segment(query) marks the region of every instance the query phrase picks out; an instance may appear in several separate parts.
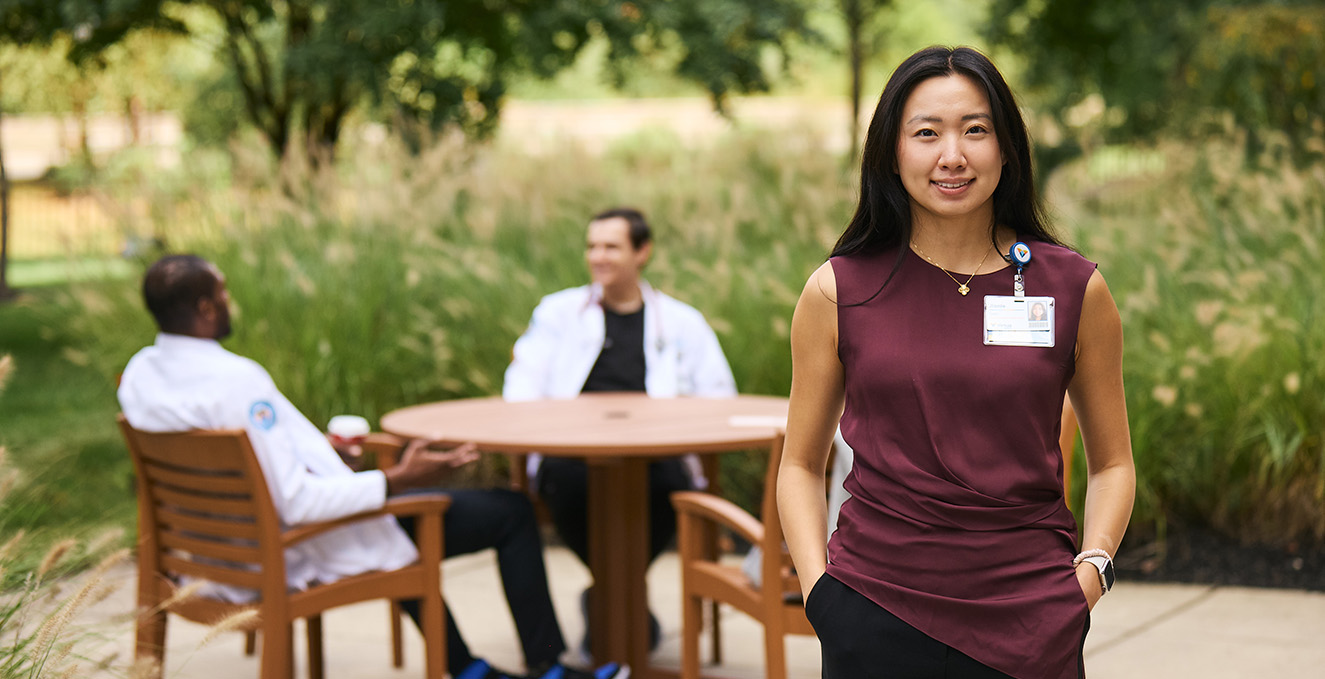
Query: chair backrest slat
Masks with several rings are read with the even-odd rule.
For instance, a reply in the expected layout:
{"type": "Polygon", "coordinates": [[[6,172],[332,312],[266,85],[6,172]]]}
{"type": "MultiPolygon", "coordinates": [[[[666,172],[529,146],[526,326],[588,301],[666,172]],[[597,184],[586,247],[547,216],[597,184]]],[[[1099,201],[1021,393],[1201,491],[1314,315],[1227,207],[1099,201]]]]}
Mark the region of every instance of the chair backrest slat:
{"type": "Polygon", "coordinates": [[[245,435],[242,430],[195,431],[162,433],[156,432],[143,432],[135,430],[142,457],[146,461],[188,473],[243,476],[246,472],[242,449],[234,441],[235,435],[245,435]]]}
{"type": "Polygon", "coordinates": [[[240,563],[262,564],[262,554],[254,542],[220,542],[213,540],[199,539],[187,533],[164,532],[160,533],[160,548],[186,552],[193,558],[205,558],[240,563]]]}
{"type": "Polygon", "coordinates": [[[203,474],[192,473],[156,464],[148,464],[145,468],[148,479],[155,482],[179,488],[213,492],[220,494],[245,494],[251,486],[246,479],[239,475],[203,474]]]}
{"type": "Polygon", "coordinates": [[[199,516],[178,512],[158,506],[155,511],[155,517],[160,531],[184,532],[216,539],[237,539],[258,540],[261,536],[261,529],[254,523],[199,516]]]}
{"type": "Polygon", "coordinates": [[[228,496],[177,490],[177,487],[169,486],[159,483],[152,483],[152,495],[155,502],[160,505],[177,511],[194,513],[204,517],[227,519],[233,521],[252,522],[256,520],[257,506],[251,497],[228,496]]]}
{"type": "Polygon", "coordinates": [[[260,590],[262,583],[262,572],[229,567],[223,564],[205,563],[178,557],[170,554],[164,554],[161,558],[161,564],[169,572],[179,575],[185,575],[203,579],[213,582],[256,590],[260,590]]]}

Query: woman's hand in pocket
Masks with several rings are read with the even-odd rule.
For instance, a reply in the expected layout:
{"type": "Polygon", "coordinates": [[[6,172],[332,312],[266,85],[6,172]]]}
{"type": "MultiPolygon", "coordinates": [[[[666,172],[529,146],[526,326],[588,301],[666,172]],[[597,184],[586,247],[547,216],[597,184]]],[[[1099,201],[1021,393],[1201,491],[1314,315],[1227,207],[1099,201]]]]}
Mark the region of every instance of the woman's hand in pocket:
{"type": "Polygon", "coordinates": [[[1099,572],[1094,565],[1088,562],[1082,562],[1076,568],[1076,576],[1091,611],[1103,595],[1099,572]]]}

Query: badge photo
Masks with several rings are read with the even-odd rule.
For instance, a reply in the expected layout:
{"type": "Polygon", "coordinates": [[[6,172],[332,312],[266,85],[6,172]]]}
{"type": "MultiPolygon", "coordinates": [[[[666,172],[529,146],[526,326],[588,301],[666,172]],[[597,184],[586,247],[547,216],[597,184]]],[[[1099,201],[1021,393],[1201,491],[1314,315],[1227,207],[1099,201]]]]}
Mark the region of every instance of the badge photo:
{"type": "Polygon", "coordinates": [[[1046,296],[1010,296],[988,295],[985,297],[984,314],[983,341],[985,345],[1043,347],[1053,347],[1055,342],[1054,322],[1055,298],[1046,296]]]}

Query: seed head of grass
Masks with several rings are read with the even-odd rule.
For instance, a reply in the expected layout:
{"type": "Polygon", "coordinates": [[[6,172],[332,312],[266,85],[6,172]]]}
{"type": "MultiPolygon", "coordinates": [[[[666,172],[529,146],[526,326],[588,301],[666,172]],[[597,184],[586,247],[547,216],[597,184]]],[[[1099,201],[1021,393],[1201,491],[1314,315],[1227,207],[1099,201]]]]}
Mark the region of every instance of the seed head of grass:
{"type": "Polygon", "coordinates": [[[200,580],[195,580],[181,587],[175,589],[171,596],[160,604],[159,610],[167,610],[171,607],[177,604],[195,597],[201,589],[205,586],[205,582],[200,580]]]}
{"type": "Polygon", "coordinates": [[[221,634],[227,632],[254,628],[260,622],[260,614],[258,608],[247,608],[219,620],[211,626],[199,643],[199,647],[204,646],[221,634]]]}
{"type": "Polygon", "coordinates": [[[14,363],[11,355],[7,354],[0,357],[0,391],[4,390],[5,385],[13,370],[14,363]]]}
{"type": "Polygon", "coordinates": [[[77,545],[77,541],[71,538],[66,538],[54,544],[48,551],[41,561],[36,572],[38,579],[42,578],[61,562],[66,555],[77,545]]]}
{"type": "MultiPolygon", "coordinates": [[[[70,623],[85,606],[104,590],[104,572],[118,561],[108,558],[94,568],[87,580],[77,591],[54,612],[45,619],[34,637],[34,647],[40,652],[53,646],[70,623]]],[[[128,554],[126,549],[122,555],[118,553],[112,556],[121,559],[128,554]]],[[[51,665],[59,665],[58,660],[51,665]]]]}

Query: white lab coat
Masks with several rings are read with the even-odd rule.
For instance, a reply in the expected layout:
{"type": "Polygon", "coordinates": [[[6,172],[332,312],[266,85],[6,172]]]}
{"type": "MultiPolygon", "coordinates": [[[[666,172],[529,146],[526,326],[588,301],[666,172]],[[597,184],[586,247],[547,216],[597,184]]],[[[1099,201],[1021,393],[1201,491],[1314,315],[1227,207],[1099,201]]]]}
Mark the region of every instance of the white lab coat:
{"type": "MultiPolygon", "coordinates": [[[[163,333],[157,336],[155,344],[139,351],[125,367],[117,394],[125,417],[137,429],[156,432],[201,429],[246,429],[282,523],[287,526],[333,519],[382,507],[386,497],[386,480],[381,471],[354,472],[343,463],[320,429],[307,420],[278,390],[267,372],[258,363],[227,351],[216,341],[163,333]]],[[[303,589],[316,582],[326,583],[363,572],[401,568],[419,558],[414,544],[393,518],[383,517],[332,530],[286,550],[287,582],[292,589],[303,589]]],[[[210,584],[203,594],[235,603],[255,600],[256,591],[210,584]]]]}
{"type": "MultiPolygon", "coordinates": [[[[543,298],[535,309],[528,327],[514,346],[512,362],[505,373],[503,396],[508,401],[577,398],[603,347],[605,328],[601,288],[595,284],[558,291],[543,298]]],[[[644,351],[646,367],[645,385],[648,396],[662,398],[687,396],[715,398],[736,396],[735,382],[716,335],[698,310],[658,291],[641,280],[640,288],[644,303],[644,351]]],[[[703,475],[697,475],[698,463],[691,457],[687,462],[698,487],[704,487],[703,475]]],[[[531,454],[528,465],[531,478],[535,478],[541,458],[531,454]]]]}

